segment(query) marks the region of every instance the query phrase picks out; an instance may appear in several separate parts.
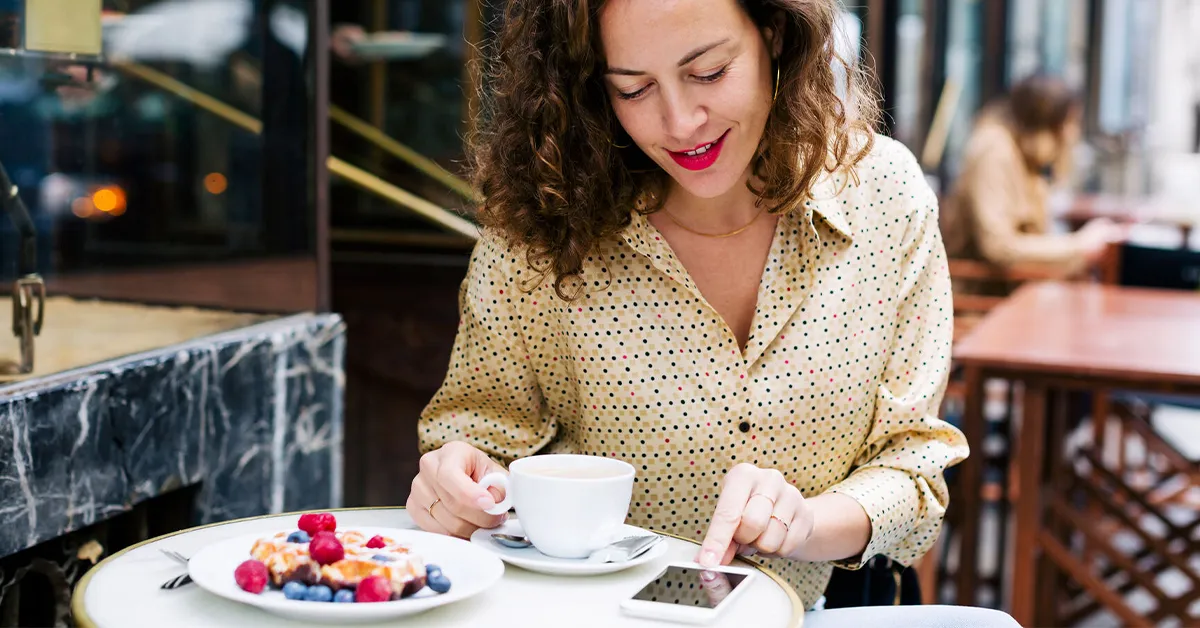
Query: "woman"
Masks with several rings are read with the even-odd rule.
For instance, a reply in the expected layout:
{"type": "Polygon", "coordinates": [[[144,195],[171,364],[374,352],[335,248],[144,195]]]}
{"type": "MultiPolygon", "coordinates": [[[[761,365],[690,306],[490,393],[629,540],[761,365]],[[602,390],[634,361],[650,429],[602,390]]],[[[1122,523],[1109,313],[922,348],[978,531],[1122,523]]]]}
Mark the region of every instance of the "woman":
{"type": "Polygon", "coordinates": [[[464,537],[503,520],[483,513],[498,498],[474,482],[510,460],[546,451],[622,457],[638,470],[629,523],[704,540],[698,560],[711,566],[754,551],[791,581],[808,606],[820,598],[835,562],[856,568],[879,553],[908,563],[926,551],[937,536],[948,498],[942,472],[968,455],[962,434],[936,417],[949,366],[952,310],[935,200],[911,154],[895,141],[873,136],[874,102],[856,79],[848,88],[849,107],[839,100],[831,66],[835,0],[677,0],[672,2],[516,0],[509,3],[490,87],[495,92],[472,152],[487,234],[475,251],[461,295],[461,322],[445,384],[422,415],[419,438],[424,455],[407,506],[422,529],[464,537]]]}
{"type": "Polygon", "coordinates": [[[947,250],[952,257],[985,260],[1002,267],[1040,271],[1053,276],[1069,277],[1082,273],[1101,259],[1109,243],[1122,238],[1122,229],[1107,219],[1097,219],[1070,235],[1049,233],[1048,182],[1043,173],[1055,168],[1061,176],[1081,132],[1079,101],[1062,80],[1038,74],[1016,84],[1005,98],[983,110],[977,120],[963,158],[963,166],[943,216],[947,250]]]}

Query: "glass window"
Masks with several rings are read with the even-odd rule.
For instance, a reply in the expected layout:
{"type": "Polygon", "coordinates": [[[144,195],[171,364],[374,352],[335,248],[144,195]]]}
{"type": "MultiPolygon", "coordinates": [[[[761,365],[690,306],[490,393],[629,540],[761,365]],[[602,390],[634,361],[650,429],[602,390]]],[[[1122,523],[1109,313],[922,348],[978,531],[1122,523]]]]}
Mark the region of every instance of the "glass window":
{"type": "Polygon", "coordinates": [[[922,73],[927,64],[924,58],[925,40],[928,30],[921,0],[902,0],[898,19],[895,26],[897,45],[895,63],[894,136],[910,147],[915,147],[923,140],[918,135],[923,131],[920,119],[923,101],[922,73]]]}
{"type": "Polygon", "coordinates": [[[1153,52],[1152,44],[1156,13],[1155,3],[1146,3],[1135,0],[1111,0],[1103,4],[1101,43],[1098,124],[1103,133],[1115,135],[1141,129],[1147,123],[1152,73],[1144,69],[1152,66],[1153,52]]]}
{"type": "MultiPolygon", "coordinates": [[[[470,211],[469,187],[463,185],[464,137],[469,130],[471,77],[468,69],[478,55],[470,42],[481,43],[493,11],[498,10],[476,0],[376,0],[360,3],[332,4],[331,8],[334,25],[360,27],[369,42],[427,41],[431,44],[418,50],[413,45],[406,51],[402,44],[359,58],[336,58],[331,71],[332,103],[339,111],[380,130],[404,152],[418,159],[407,159],[341,124],[336,114],[332,128],[333,154],[441,209],[470,211]],[[446,183],[457,176],[458,183],[446,183]]],[[[369,251],[392,248],[386,240],[404,240],[413,233],[437,238],[445,231],[381,196],[368,194],[335,178],[331,190],[333,237],[340,250],[369,251]],[[389,232],[396,237],[380,236],[381,231],[389,232]]]]}
{"type": "Polygon", "coordinates": [[[1010,84],[1035,72],[1041,71],[1061,76],[1073,86],[1082,89],[1086,79],[1087,63],[1087,33],[1089,21],[1089,0],[1011,0],[1009,6],[1009,51],[1007,79],[1010,84]]]}
{"type": "Polygon", "coordinates": [[[982,32],[981,28],[982,4],[979,0],[950,0],[948,8],[946,59],[946,77],[947,89],[953,83],[959,90],[959,96],[948,134],[944,162],[950,181],[957,175],[959,162],[978,110],[982,104],[981,93],[982,32]]]}
{"type": "MultiPolygon", "coordinates": [[[[37,229],[37,268],[52,286],[98,286],[98,277],[238,260],[311,259],[314,242],[308,130],[312,98],[306,58],[307,20],[303,3],[251,0],[213,2],[104,0],[102,59],[22,50],[18,35],[23,31],[21,0],[0,0],[0,37],[11,49],[0,52],[0,160],[16,185],[37,229]]],[[[10,219],[0,223],[0,278],[13,278],[18,240],[10,219]]],[[[242,305],[256,307],[253,297],[242,305]]]]}

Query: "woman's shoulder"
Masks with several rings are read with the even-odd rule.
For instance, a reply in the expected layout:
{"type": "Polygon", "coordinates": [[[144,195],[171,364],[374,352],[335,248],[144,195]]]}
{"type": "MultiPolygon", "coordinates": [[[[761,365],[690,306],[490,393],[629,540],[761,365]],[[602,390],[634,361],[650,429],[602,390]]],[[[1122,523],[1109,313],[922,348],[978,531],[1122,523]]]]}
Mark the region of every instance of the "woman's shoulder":
{"type": "Polygon", "coordinates": [[[975,120],[965,147],[963,159],[968,167],[978,161],[988,164],[999,163],[1002,159],[1013,160],[1018,158],[1019,150],[1013,132],[1002,116],[994,111],[986,111],[975,120]]]}
{"type": "Polygon", "coordinates": [[[858,213],[871,218],[895,218],[899,214],[910,214],[936,204],[936,198],[916,157],[905,144],[888,136],[876,134],[871,151],[856,165],[847,191],[859,196],[846,204],[858,213]]]}
{"type": "Polygon", "coordinates": [[[510,236],[494,228],[487,227],[480,229],[480,236],[473,249],[470,260],[469,276],[488,284],[493,288],[503,285],[519,288],[522,292],[531,293],[543,287],[547,273],[538,269],[544,269],[535,256],[530,254],[529,248],[510,236]]]}
{"type": "Polygon", "coordinates": [[[889,136],[878,133],[874,135],[872,148],[859,164],[867,168],[860,168],[869,178],[910,179],[924,179],[923,171],[917,159],[911,150],[903,143],[889,136]]]}
{"type": "Polygon", "coordinates": [[[472,255],[472,263],[498,267],[506,269],[512,266],[513,260],[521,256],[520,249],[511,238],[496,228],[490,227],[482,227],[479,232],[479,237],[475,245],[472,255]]]}
{"type": "Polygon", "coordinates": [[[913,225],[937,224],[938,218],[938,201],[913,153],[901,142],[889,137],[876,134],[870,149],[851,170],[839,172],[825,182],[813,199],[814,209],[835,222],[842,220],[854,240],[862,237],[869,241],[891,241],[904,238],[913,225]],[[821,193],[828,189],[835,190],[832,195],[821,193]]]}

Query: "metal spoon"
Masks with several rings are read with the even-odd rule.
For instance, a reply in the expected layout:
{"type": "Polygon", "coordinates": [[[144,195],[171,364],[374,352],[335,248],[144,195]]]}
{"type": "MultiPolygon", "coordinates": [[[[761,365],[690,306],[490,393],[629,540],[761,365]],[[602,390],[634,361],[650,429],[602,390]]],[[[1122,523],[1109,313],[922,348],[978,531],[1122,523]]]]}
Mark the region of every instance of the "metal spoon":
{"type": "Polygon", "coordinates": [[[613,562],[624,562],[632,560],[644,554],[662,540],[662,536],[652,535],[634,536],[619,540],[595,551],[589,556],[588,562],[602,563],[613,562]]]}
{"type": "MultiPolygon", "coordinates": [[[[619,562],[636,558],[652,548],[657,542],[661,541],[661,537],[657,535],[646,535],[623,538],[593,552],[590,558],[590,562],[619,562]]],[[[508,548],[521,549],[531,547],[532,543],[524,536],[494,533],[490,536],[498,543],[508,548]]]]}
{"type": "Polygon", "coordinates": [[[490,535],[496,542],[506,547],[517,549],[521,549],[531,547],[532,543],[525,537],[521,536],[498,533],[494,533],[490,535]]]}

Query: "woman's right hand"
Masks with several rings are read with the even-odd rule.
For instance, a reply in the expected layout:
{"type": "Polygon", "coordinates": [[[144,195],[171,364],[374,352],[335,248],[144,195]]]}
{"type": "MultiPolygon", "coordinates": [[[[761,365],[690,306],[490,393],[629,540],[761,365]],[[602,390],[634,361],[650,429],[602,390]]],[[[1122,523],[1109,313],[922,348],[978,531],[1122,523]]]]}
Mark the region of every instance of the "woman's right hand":
{"type": "Polygon", "coordinates": [[[355,46],[366,38],[366,31],[358,24],[340,24],[335,26],[330,35],[329,42],[330,49],[340,58],[345,61],[350,62],[358,60],[354,50],[355,46]]]}
{"type": "Polygon", "coordinates": [[[1128,236],[1128,228],[1106,218],[1097,218],[1088,222],[1079,232],[1088,244],[1087,255],[1090,263],[1097,263],[1104,257],[1110,244],[1124,241],[1128,236]]]}
{"type": "Polygon", "coordinates": [[[414,522],[422,529],[426,531],[467,538],[478,528],[495,528],[506,520],[506,515],[489,515],[484,510],[494,507],[505,496],[501,488],[483,488],[477,483],[486,475],[496,471],[505,472],[502,467],[480,450],[464,442],[454,441],[422,456],[418,475],[414,478],[406,507],[414,522]]]}

